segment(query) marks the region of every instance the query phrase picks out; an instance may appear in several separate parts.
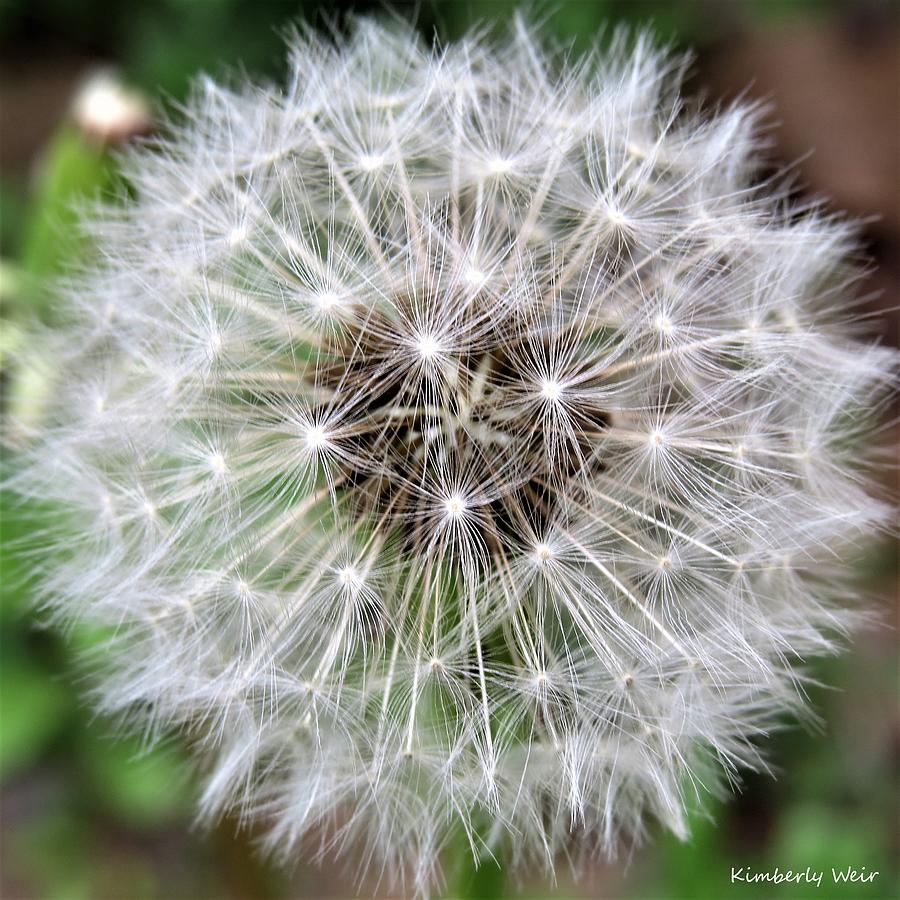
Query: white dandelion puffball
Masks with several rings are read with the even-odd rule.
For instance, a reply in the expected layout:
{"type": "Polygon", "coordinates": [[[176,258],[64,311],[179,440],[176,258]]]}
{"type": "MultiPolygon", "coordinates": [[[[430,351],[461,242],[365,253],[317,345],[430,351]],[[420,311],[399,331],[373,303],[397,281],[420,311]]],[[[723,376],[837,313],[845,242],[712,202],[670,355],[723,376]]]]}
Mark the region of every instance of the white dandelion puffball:
{"type": "Polygon", "coordinates": [[[98,252],[67,284],[67,324],[55,331],[56,394],[17,483],[24,495],[54,500],[65,512],[43,582],[45,603],[60,620],[105,624],[101,707],[127,715],[151,737],[183,727],[209,770],[200,806],[207,817],[229,813],[263,826],[271,849],[286,858],[311,838],[314,853],[351,848],[361,862],[427,892],[451,834],[464,830],[476,856],[496,852],[508,867],[553,863],[562,850],[576,863],[639,837],[653,818],[684,837],[693,795],[759,765],[765,733],[799,710],[804,658],[831,651],[852,620],[844,559],[887,515],[866,487],[877,449],[870,430],[891,380],[892,352],[860,341],[853,317],[854,229],[759,176],[759,109],[736,105],[709,116],[687,110],[677,96],[682,65],[642,36],[619,35],[578,63],[552,54],[519,22],[504,40],[475,37],[432,51],[407,31],[359,20],[344,39],[292,38],[287,87],[200,82],[167,135],[125,159],[130,195],[95,211],[86,225],[98,252]]]}

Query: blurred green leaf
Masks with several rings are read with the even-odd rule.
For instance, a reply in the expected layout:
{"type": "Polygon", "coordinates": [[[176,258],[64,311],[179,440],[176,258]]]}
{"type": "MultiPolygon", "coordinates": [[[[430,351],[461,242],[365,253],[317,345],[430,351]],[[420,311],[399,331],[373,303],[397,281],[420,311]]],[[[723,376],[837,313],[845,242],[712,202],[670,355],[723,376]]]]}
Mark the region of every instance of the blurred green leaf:
{"type": "Polygon", "coordinates": [[[94,197],[112,184],[114,168],[108,153],[101,145],[84,137],[73,127],[67,125],[60,129],[45,151],[31,208],[23,229],[19,260],[23,271],[35,281],[58,272],[77,259],[84,248],[84,238],[78,228],[78,201],[94,197]]]}
{"type": "Polygon", "coordinates": [[[186,816],[191,810],[192,799],[184,763],[172,748],[158,747],[146,751],[135,738],[121,738],[114,740],[108,737],[108,722],[85,730],[81,751],[94,798],[97,802],[123,821],[137,827],[157,826],[186,816]]]}
{"type": "Polygon", "coordinates": [[[19,238],[21,229],[26,213],[26,193],[22,185],[6,178],[0,178],[0,255],[7,258],[15,256],[19,245],[19,238]]]}
{"type": "Polygon", "coordinates": [[[679,840],[674,834],[667,832],[659,837],[658,859],[660,868],[647,896],[657,898],[660,886],[664,886],[667,900],[721,900],[728,876],[727,853],[723,846],[724,837],[718,823],[718,806],[710,800],[705,809],[691,815],[688,822],[689,838],[685,841],[679,840]],[[715,865],[710,865],[710,860],[722,860],[715,865]]]}
{"type": "MultiPolygon", "coordinates": [[[[851,811],[837,811],[824,804],[808,803],[788,807],[782,816],[774,842],[775,850],[773,862],[784,870],[804,871],[808,865],[813,872],[822,872],[821,888],[815,888],[815,895],[826,900],[864,900],[869,897],[876,900],[895,895],[889,882],[891,865],[888,848],[880,846],[878,823],[851,811]],[[849,884],[835,880],[833,870],[845,872],[849,868],[861,871],[864,867],[869,872],[878,871],[880,876],[870,883],[849,884]]],[[[782,884],[776,896],[785,898],[796,897],[799,893],[796,885],[782,884]]]]}
{"type": "Polygon", "coordinates": [[[0,682],[2,689],[0,696],[0,776],[5,777],[14,771],[32,764],[69,723],[71,700],[69,692],[62,684],[48,677],[48,673],[26,656],[21,646],[5,634],[3,650],[0,660],[0,682]]]}

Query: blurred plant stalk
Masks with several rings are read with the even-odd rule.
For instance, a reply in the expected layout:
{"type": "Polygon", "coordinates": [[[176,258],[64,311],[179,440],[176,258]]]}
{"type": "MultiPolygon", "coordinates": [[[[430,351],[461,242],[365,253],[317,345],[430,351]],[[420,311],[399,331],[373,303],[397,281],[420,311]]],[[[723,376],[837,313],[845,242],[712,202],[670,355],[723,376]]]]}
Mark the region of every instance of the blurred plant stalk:
{"type": "Polygon", "coordinates": [[[9,380],[5,405],[11,424],[6,438],[14,444],[27,441],[41,415],[46,398],[53,387],[54,367],[37,341],[30,337],[33,321],[50,322],[47,285],[66,270],[77,269],[79,260],[88,250],[86,237],[78,228],[81,207],[118,185],[113,151],[124,142],[150,133],[152,126],[151,108],[142,93],[126,88],[111,69],[99,69],[87,77],[73,97],[68,118],[63,122],[43,153],[35,176],[29,212],[24,224],[16,258],[0,260],[0,368],[9,380]]]}

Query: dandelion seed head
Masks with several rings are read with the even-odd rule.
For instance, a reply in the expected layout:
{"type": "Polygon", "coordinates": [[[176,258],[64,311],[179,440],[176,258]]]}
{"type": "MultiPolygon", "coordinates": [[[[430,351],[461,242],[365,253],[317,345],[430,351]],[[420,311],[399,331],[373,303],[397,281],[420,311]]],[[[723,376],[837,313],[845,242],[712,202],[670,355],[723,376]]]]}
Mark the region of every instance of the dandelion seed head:
{"type": "Polygon", "coordinates": [[[505,40],[474,36],[434,53],[410,31],[356,19],[345,38],[293,37],[285,87],[201,84],[155,146],[136,147],[123,163],[131,200],[98,208],[87,223],[97,257],[68,281],[53,350],[58,369],[40,432],[24,450],[12,487],[61,511],[42,559],[42,604],[60,620],[108,626],[101,705],[152,737],[183,727],[202,746],[209,768],[200,810],[208,821],[229,812],[265,827],[267,850],[287,861],[313,832],[329,847],[356,852],[423,896],[440,881],[440,850],[460,827],[515,868],[581,859],[643,837],[650,818],[685,836],[688,785],[715,786],[763,764],[764,734],[802,707],[794,661],[832,650],[855,622],[846,559],[889,515],[868,485],[880,451],[871,431],[895,381],[896,354],[867,342],[852,315],[854,228],[810,205],[797,209],[778,180],[759,184],[759,108],[735,105],[713,116],[689,111],[677,97],[681,65],[642,35],[619,35],[581,65],[545,50],[537,34],[518,19],[505,40]]]}

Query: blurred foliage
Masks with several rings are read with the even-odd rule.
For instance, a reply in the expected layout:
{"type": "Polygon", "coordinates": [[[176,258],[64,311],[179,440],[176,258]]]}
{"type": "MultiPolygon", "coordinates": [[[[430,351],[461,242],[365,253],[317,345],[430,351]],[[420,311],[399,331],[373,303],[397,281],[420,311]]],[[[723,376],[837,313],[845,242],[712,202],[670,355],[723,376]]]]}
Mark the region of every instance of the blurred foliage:
{"type": "MultiPolygon", "coordinates": [[[[396,0],[387,3],[374,0],[332,0],[328,4],[313,0],[137,0],[115,3],[104,0],[0,0],[0,45],[27,45],[30,37],[38,34],[45,41],[64,43],[69,52],[108,56],[122,64],[135,83],[155,92],[159,89],[176,97],[184,95],[189,79],[198,69],[219,71],[224,61],[239,61],[248,71],[275,77],[280,71],[282,29],[291,21],[335,22],[348,10],[412,16],[424,34],[438,33],[444,39],[456,38],[474,22],[503,21],[524,4],[512,0],[396,0]]],[[[690,43],[703,42],[725,23],[747,16],[781,18],[824,14],[845,4],[843,0],[636,0],[534,0],[526,6],[559,38],[574,42],[577,50],[589,44],[603,22],[652,23],[662,34],[690,43]]]]}
{"type": "MultiPolygon", "coordinates": [[[[0,536],[0,780],[3,790],[3,897],[54,900],[172,898],[276,898],[317,896],[317,877],[300,862],[292,880],[259,862],[229,822],[211,836],[194,835],[189,826],[196,789],[179,739],[148,752],[134,737],[115,737],[114,724],[92,716],[84,698],[91,681],[79,660],[96,646],[96,636],[81,628],[64,637],[41,627],[29,604],[34,559],[22,551],[54,516],[53,509],[20,509],[3,497],[0,536]]],[[[771,755],[791,777],[751,776],[740,800],[709,806],[693,820],[693,838],[684,844],[664,834],[631,868],[610,873],[603,895],[654,900],[700,900],[716,898],[863,900],[900,896],[896,866],[895,771],[891,743],[896,720],[891,648],[868,657],[861,653],[818,665],[815,674],[870,702],[858,709],[833,692],[813,690],[813,701],[830,725],[825,738],[792,728],[772,739],[771,755]],[[810,868],[826,872],[821,886],[728,884],[731,865],[758,870],[810,868]],[[871,885],[835,886],[829,872],[850,865],[881,872],[871,885]]],[[[38,41],[92,57],[117,60],[133,83],[179,98],[198,69],[221,71],[223,61],[240,60],[248,71],[277,77],[283,64],[279,29],[292,20],[324,21],[318,3],[247,0],[135,0],[110,6],[109,0],[0,0],[0,46],[24,49],[38,41]]],[[[5,408],[36,403],[46,382],[29,383],[12,363],[25,338],[29,317],[47,317],[43,285],[85,252],[73,226],[78,204],[112,187],[116,174],[108,152],[65,125],[45,148],[30,187],[0,174],[0,348],[5,408]]],[[[584,47],[604,21],[651,21],[681,44],[702,43],[717,28],[708,3],[588,1],[533,5],[555,35],[584,47]]],[[[480,19],[504,19],[517,4],[509,0],[490,2],[424,1],[414,12],[421,30],[451,38],[480,19]]],[[[499,868],[490,863],[457,877],[458,897],[489,898],[501,895],[499,868]]],[[[774,0],[740,8],[772,17],[820,15],[832,5],[822,0],[774,0]]],[[[864,561],[866,571],[886,585],[896,574],[896,556],[885,546],[864,561]]],[[[524,886],[524,897],[546,898],[545,888],[524,886]]],[[[338,16],[348,3],[331,4],[328,16],[338,16]]],[[[394,2],[393,9],[405,14],[408,5],[394,2]]],[[[357,12],[374,6],[360,1],[357,12]]]]}
{"type": "Polygon", "coordinates": [[[71,125],[60,129],[47,149],[23,224],[18,260],[22,273],[38,282],[64,270],[77,261],[84,249],[76,228],[79,215],[79,202],[105,191],[111,186],[113,175],[112,161],[100,143],[85,140],[71,125]]]}

